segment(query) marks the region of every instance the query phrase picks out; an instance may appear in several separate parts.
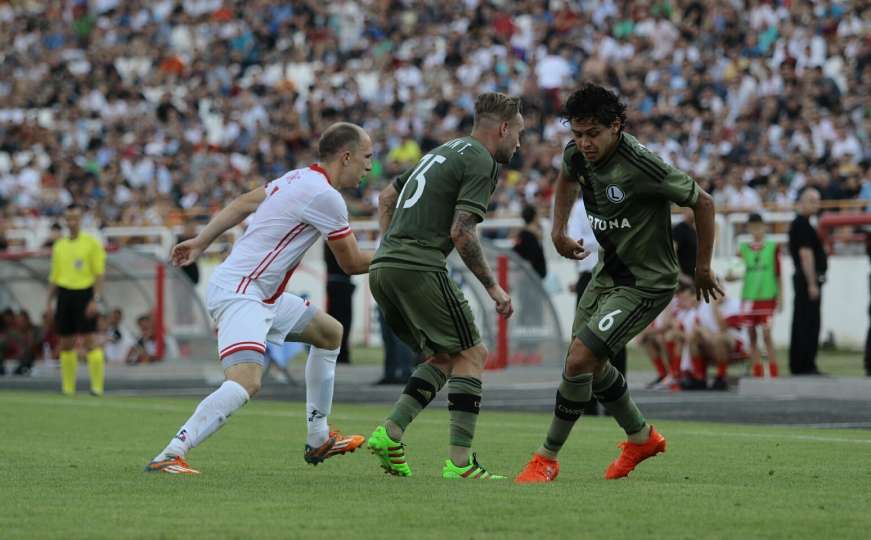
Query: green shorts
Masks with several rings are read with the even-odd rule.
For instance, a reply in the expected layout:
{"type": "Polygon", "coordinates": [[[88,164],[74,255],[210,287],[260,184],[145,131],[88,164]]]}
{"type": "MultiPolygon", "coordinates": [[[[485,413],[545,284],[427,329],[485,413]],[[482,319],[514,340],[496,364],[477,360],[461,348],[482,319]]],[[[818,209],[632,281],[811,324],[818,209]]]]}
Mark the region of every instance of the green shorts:
{"type": "Polygon", "coordinates": [[[423,271],[388,267],[378,267],[369,271],[370,289],[385,318],[386,322],[397,336],[414,350],[429,355],[441,353],[455,354],[479,344],[481,340],[470,308],[462,292],[446,272],[423,271]]]}
{"type": "Polygon", "coordinates": [[[579,339],[601,359],[612,358],[633,338],[649,325],[671,301],[674,291],[652,292],[643,292],[635,288],[619,286],[602,288],[590,283],[578,304],[571,334],[579,339]]]}

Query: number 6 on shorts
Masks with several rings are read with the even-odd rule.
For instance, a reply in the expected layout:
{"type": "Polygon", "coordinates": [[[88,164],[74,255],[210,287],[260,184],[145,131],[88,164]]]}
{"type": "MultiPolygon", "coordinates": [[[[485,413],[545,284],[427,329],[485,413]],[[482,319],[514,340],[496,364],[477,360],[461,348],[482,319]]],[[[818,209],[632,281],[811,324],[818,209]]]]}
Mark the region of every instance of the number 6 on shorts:
{"type": "Polygon", "coordinates": [[[614,323],[614,317],[619,314],[624,310],[620,309],[617,309],[603,316],[600,320],[598,324],[598,329],[603,332],[610,330],[614,323]]]}

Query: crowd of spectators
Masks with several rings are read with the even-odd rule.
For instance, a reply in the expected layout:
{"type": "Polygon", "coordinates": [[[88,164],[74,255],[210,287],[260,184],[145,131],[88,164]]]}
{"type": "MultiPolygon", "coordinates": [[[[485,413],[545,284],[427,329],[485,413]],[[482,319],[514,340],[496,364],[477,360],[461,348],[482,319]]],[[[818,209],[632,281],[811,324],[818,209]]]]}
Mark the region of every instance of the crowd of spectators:
{"type": "Polygon", "coordinates": [[[360,123],[372,134],[377,160],[372,174],[352,197],[351,215],[372,216],[379,187],[437,143],[470,131],[473,100],[479,92],[496,90],[523,96],[527,126],[520,153],[502,172],[502,181],[493,201],[493,213],[518,215],[525,204],[547,206],[568,133],[559,116],[560,100],[581,80],[603,82],[616,89],[629,105],[628,130],[676,165],[691,172],[713,194],[720,208],[788,207],[802,185],[817,185],[825,199],[871,198],[871,100],[871,1],[677,0],[656,2],[597,0],[445,0],[424,2],[409,0],[245,0],[68,0],[54,3],[24,0],[0,5],[0,189],[0,212],[14,223],[36,215],[56,216],[73,200],[90,209],[85,225],[159,225],[178,218],[180,210],[207,213],[237,194],[315,159],[313,144],[326,126],[339,119],[360,123]]]}

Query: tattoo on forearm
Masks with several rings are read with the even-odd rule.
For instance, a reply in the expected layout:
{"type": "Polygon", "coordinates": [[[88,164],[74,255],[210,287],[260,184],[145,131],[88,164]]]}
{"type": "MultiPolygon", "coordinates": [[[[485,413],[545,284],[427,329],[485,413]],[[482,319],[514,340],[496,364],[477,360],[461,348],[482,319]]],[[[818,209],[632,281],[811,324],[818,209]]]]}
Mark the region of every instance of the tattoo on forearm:
{"type": "Polygon", "coordinates": [[[381,210],[379,220],[379,225],[382,233],[386,232],[386,230],[391,222],[394,211],[394,206],[390,205],[381,210]]]}
{"type": "Polygon", "coordinates": [[[379,207],[378,211],[379,219],[379,226],[382,234],[385,233],[392,219],[399,193],[394,191],[394,192],[379,200],[379,207]]]}
{"type": "Polygon", "coordinates": [[[494,286],[495,282],[482,250],[477,234],[476,229],[478,218],[472,214],[458,209],[455,215],[453,229],[460,233],[456,235],[455,246],[465,264],[487,290],[494,286]]]}

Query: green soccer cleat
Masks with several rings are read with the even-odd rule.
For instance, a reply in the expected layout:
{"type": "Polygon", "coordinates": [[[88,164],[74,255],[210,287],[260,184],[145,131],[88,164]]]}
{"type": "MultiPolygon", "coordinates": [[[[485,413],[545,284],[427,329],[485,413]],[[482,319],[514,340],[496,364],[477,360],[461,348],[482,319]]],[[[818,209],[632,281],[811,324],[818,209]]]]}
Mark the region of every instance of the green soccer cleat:
{"type": "Polygon", "coordinates": [[[379,458],[382,467],[388,475],[408,477],[412,475],[411,468],[406,464],[405,447],[403,443],[392,440],[383,426],[378,426],[369,438],[367,444],[369,451],[379,458]]]}
{"type": "Polygon", "coordinates": [[[442,472],[444,479],[462,479],[503,480],[507,477],[493,474],[487,471],[479,464],[475,453],[473,453],[470,459],[469,464],[465,467],[458,467],[449,459],[445,461],[445,465],[442,472]]]}

